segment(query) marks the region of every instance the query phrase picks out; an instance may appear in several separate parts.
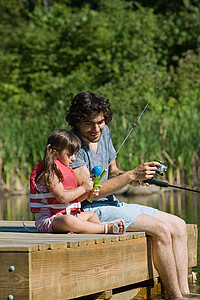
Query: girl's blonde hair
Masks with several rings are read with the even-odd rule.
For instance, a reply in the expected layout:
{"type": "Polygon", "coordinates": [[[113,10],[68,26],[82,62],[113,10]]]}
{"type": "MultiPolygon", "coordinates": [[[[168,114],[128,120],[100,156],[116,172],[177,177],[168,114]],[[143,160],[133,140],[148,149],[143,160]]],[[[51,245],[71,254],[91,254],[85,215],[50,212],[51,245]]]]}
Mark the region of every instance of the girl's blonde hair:
{"type": "Polygon", "coordinates": [[[58,129],[53,132],[49,137],[47,143],[47,148],[46,146],[43,162],[44,166],[45,182],[47,185],[51,183],[55,172],[59,179],[59,181],[63,181],[62,180],[61,174],[54,161],[53,150],[59,151],[57,152],[60,153],[64,150],[67,150],[69,155],[70,156],[78,152],[81,146],[81,144],[80,140],[77,136],[70,132],[64,129],[58,129]]]}

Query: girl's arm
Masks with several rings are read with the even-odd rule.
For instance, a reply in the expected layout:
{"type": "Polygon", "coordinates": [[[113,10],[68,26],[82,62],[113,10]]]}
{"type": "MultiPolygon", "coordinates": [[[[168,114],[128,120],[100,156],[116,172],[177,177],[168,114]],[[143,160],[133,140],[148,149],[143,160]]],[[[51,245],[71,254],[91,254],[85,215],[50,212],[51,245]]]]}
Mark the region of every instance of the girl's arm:
{"type": "Polygon", "coordinates": [[[88,177],[83,180],[81,185],[74,189],[70,190],[64,190],[63,184],[61,183],[56,175],[55,174],[51,184],[48,185],[48,189],[57,200],[62,203],[70,202],[78,198],[80,202],[86,199],[89,192],[93,187],[93,183],[91,179],[88,177]]]}

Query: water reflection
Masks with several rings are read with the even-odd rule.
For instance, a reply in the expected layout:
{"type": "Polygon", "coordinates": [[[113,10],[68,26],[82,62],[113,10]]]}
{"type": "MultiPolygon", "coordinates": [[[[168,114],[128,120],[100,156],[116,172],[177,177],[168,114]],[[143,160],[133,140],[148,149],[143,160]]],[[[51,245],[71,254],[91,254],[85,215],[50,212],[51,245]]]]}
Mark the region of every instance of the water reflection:
{"type": "MultiPolygon", "coordinates": [[[[6,194],[1,195],[0,193],[0,220],[18,221],[22,219],[22,216],[29,211],[29,196],[28,194],[16,195],[6,194]]],[[[26,218],[26,220],[34,220],[34,216],[30,213],[26,218]]]]}
{"type": "MultiPolygon", "coordinates": [[[[142,204],[154,207],[166,212],[174,214],[182,218],[188,223],[194,223],[199,225],[200,205],[200,195],[198,194],[187,192],[180,192],[170,191],[163,193],[156,193],[149,195],[139,195],[135,196],[131,195],[126,196],[118,195],[118,199],[125,202],[142,204]]],[[[22,215],[29,211],[29,194],[23,195],[25,194],[20,195],[0,194],[0,220],[21,220],[22,215]]]]}
{"type": "MultiPolygon", "coordinates": [[[[171,190],[167,192],[161,193],[157,193],[150,195],[140,195],[134,196],[130,195],[126,196],[117,196],[119,200],[129,203],[136,203],[154,207],[158,209],[169,213],[174,214],[184,219],[187,224],[197,224],[199,230],[200,226],[200,195],[195,193],[187,192],[179,192],[171,190]]],[[[8,195],[2,194],[0,197],[0,220],[21,220],[24,214],[29,211],[29,195],[8,195]]],[[[198,278],[200,278],[200,238],[198,241],[198,254],[197,267],[193,268],[193,271],[198,273],[198,278]]],[[[200,281],[191,286],[191,291],[200,293],[200,281]]],[[[26,220],[34,220],[33,214],[29,214],[26,218],[26,220]]],[[[157,296],[156,296],[151,299],[157,299],[157,296]]]]}

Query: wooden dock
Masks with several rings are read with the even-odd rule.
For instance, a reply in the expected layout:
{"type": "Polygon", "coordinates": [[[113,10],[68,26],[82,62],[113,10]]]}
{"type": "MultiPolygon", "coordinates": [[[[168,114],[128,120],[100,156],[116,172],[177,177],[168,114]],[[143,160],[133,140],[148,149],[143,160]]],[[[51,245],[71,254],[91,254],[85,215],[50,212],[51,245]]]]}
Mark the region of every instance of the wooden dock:
{"type": "MultiPolygon", "coordinates": [[[[149,290],[157,280],[158,275],[152,264],[151,255],[151,239],[142,232],[130,232],[123,235],[106,235],[100,234],[96,235],[88,234],[50,234],[38,233],[34,226],[34,222],[29,221],[25,223],[36,232],[30,233],[25,231],[20,221],[0,221],[0,300],[12,299],[17,300],[42,300],[47,299],[51,300],[84,299],[111,299],[115,300],[142,299],[142,297],[137,298],[143,286],[149,290]]],[[[187,225],[188,231],[188,241],[189,271],[193,267],[197,265],[197,225],[187,225]]]]}

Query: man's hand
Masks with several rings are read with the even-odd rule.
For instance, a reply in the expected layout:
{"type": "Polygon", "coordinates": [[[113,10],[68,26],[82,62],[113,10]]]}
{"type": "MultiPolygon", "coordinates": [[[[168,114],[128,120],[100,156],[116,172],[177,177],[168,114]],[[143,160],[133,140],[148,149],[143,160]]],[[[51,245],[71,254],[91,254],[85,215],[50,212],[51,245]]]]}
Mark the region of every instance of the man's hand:
{"type": "Polygon", "coordinates": [[[93,192],[94,196],[99,196],[100,191],[100,187],[97,187],[93,192]]]}
{"type": "Polygon", "coordinates": [[[156,161],[151,161],[153,162],[147,162],[140,165],[134,169],[130,171],[127,172],[129,176],[130,180],[130,184],[134,186],[136,185],[149,186],[149,184],[148,183],[144,183],[143,180],[149,179],[153,178],[153,177],[156,172],[158,166],[160,166],[160,163],[156,161]]]}

